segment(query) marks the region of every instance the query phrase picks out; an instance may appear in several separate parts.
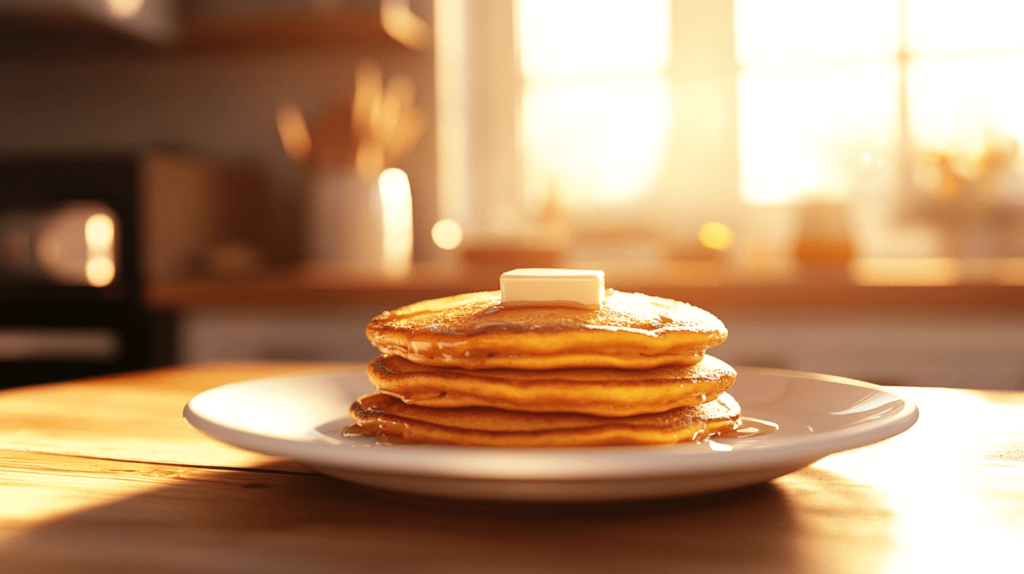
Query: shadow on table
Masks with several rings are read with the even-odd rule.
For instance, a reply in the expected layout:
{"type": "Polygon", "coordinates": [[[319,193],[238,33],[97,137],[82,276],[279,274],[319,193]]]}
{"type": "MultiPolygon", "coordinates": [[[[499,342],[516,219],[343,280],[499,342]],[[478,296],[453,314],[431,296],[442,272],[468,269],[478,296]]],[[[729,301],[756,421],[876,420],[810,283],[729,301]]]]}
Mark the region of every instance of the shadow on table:
{"type": "Polygon", "coordinates": [[[730,492],[691,498],[623,504],[564,506],[526,506],[456,503],[367,491],[323,476],[267,470],[231,471],[122,463],[136,467],[136,477],[78,476],[74,487],[81,496],[118,487],[110,481],[138,479],[145,472],[158,477],[157,485],[146,491],[49,522],[2,545],[6,571],[145,572],[399,572],[438,573],[479,572],[565,572],[718,571],[725,572],[874,571],[884,562],[890,537],[869,514],[862,529],[837,526],[835,518],[854,508],[862,516],[865,508],[885,509],[874,492],[832,473],[812,467],[769,483],[730,492]]]}

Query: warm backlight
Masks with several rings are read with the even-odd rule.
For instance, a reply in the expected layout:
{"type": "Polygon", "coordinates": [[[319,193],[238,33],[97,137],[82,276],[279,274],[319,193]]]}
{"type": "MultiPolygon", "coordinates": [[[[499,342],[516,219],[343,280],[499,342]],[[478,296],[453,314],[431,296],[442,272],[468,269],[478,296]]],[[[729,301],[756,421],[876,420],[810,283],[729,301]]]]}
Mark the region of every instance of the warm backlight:
{"type": "Polygon", "coordinates": [[[817,0],[734,0],[734,18],[736,57],[741,66],[764,64],[777,65],[813,61],[839,61],[854,58],[871,58],[895,56],[899,49],[900,29],[899,0],[831,0],[824,2],[817,0]]]}
{"type": "Polygon", "coordinates": [[[518,4],[521,69],[524,81],[522,116],[526,196],[537,206],[552,198],[569,207],[583,208],[597,204],[616,204],[638,199],[651,189],[660,176],[669,139],[671,119],[671,90],[665,73],[671,57],[670,3],[663,0],[630,3],[574,0],[521,0],[518,4]]]}
{"type": "Polygon", "coordinates": [[[1021,23],[1024,19],[1024,4],[1018,0],[904,0],[906,5],[908,49],[914,54],[935,53],[989,53],[1003,51],[1018,51],[1024,48],[1024,36],[1021,32],[1021,23]]]}
{"type": "Polygon", "coordinates": [[[741,71],[738,78],[740,183],[742,198],[749,204],[760,205],[785,203],[806,197],[843,199],[865,168],[864,156],[891,159],[894,153],[898,108],[898,70],[895,62],[874,61],[855,64],[752,68],[741,71]]]}
{"type": "Polygon", "coordinates": [[[668,81],[660,77],[560,85],[541,85],[526,87],[523,103],[524,140],[526,153],[527,185],[542,194],[553,187],[561,193],[559,200],[569,206],[584,207],[595,202],[607,204],[622,203],[640,197],[658,180],[670,134],[671,96],[668,81]]]}
{"type": "Polygon", "coordinates": [[[1017,74],[1008,71],[1021,69],[1024,64],[1024,52],[994,56],[949,59],[923,58],[910,67],[908,77],[911,125],[914,129],[914,139],[922,149],[948,152],[960,156],[980,155],[992,142],[993,138],[1011,138],[1024,142],[1024,85],[1017,74]]]}
{"type": "Polygon", "coordinates": [[[738,79],[740,194],[747,203],[758,205],[790,203],[806,197],[840,199],[855,193],[870,193],[900,185],[895,174],[902,159],[899,144],[902,129],[909,128],[910,152],[936,152],[963,157],[979,154],[995,140],[1024,139],[1023,85],[1017,72],[1024,63],[1024,36],[1020,32],[1024,3],[1012,0],[795,0],[735,0],[734,9],[736,59],[740,67],[738,79]]]}
{"type": "Polygon", "coordinates": [[[617,0],[520,0],[518,6],[521,68],[526,78],[555,77],[571,74],[649,71],[661,71],[668,65],[671,51],[671,30],[670,3],[666,0],[650,0],[625,3],[617,0]]]}

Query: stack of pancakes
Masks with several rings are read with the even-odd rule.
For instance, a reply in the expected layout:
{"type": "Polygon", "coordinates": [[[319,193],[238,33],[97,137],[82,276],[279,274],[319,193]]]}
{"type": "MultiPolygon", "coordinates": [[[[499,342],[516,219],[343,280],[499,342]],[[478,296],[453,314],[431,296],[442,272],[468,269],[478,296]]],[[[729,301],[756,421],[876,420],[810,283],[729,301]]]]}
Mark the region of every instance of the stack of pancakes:
{"type": "Polygon", "coordinates": [[[600,309],[541,306],[502,306],[500,291],[465,294],[413,304],[375,317],[367,328],[367,337],[384,354],[369,362],[369,378],[380,392],[360,397],[351,409],[360,434],[395,437],[421,442],[466,445],[531,447],[674,443],[702,438],[738,427],[740,406],[726,393],[737,377],[730,365],[703,353],[727,338],[725,326],[709,312],[677,301],[607,289],[600,309]]]}

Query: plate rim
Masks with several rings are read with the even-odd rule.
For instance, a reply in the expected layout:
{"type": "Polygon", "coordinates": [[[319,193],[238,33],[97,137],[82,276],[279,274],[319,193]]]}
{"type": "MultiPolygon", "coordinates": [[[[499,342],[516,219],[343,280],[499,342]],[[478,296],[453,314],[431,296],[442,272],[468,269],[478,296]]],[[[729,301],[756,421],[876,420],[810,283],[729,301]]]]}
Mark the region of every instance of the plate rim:
{"type": "Polygon", "coordinates": [[[737,372],[774,377],[781,376],[822,381],[831,384],[862,387],[903,402],[900,409],[881,419],[860,422],[850,427],[804,436],[776,438],[769,446],[728,452],[669,452],[675,445],[549,448],[527,448],[473,447],[453,445],[395,445],[382,448],[360,448],[320,443],[309,443],[284,438],[255,434],[221,425],[196,412],[193,403],[205,394],[275,381],[331,377],[364,379],[365,373],[349,370],[255,378],[221,385],[197,394],[186,405],[182,413],[186,423],[201,433],[221,442],[263,454],[290,458],[309,466],[373,473],[418,477],[494,480],[569,481],[696,476],[771,466],[800,468],[832,454],[876,443],[904,432],[915,424],[919,415],[917,405],[902,395],[885,387],[845,377],[780,369],[739,366],[737,372]],[[563,464],[556,469],[498,475],[479,467],[461,468],[436,464],[424,465],[425,452],[411,451],[425,446],[438,458],[463,460],[507,455],[511,449],[521,460],[534,462],[564,458],[596,459],[600,464],[574,467],[570,473],[563,464]],[[642,468],[635,465],[616,469],[609,461],[628,453],[632,454],[642,449],[648,455],[642,468]],[[691,465],[681,462],[699,457],[699,464],[691,465]]]}

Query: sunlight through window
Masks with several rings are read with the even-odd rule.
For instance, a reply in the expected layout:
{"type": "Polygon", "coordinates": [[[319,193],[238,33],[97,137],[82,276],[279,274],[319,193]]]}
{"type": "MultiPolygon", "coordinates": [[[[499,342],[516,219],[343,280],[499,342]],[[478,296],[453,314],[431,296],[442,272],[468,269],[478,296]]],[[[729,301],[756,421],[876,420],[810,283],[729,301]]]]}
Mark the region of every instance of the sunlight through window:
{"type": "Polygon", "coordinates": [[[941,53],[976,53],[1024,49],[1024,36],[1021,32],[1021,24],[1024,20],[1024,4],[1018,0],[905,0],[907,16],[907,41],[910,52],[914,54],[941,53]]]}
{"type": "Polygon", "coordinates": [[[625,3],[614,0],[519,0],[520,57],[523,74],[528,79],[557,76],[617,72],[661,72],[669,64],[671,41],[669,2],[661,0],[648,0],[625,3]]]}
{"type": "Polygon", "coordinates": [[[521,0],[518,5],[521,69],[524,80],[522,123],[525,171],[524,195],[534,210],[553,200],[570,208],[627,202],[643,196],[658,180],[665,157],[671,125],[671,91],[665,72],[671,56],[671,21],[668,1],[659,0],[629,3],[608,2],[521,0]]]}
{"type": "Polygon", "coordinates": [[[923,59],[912,64],[908,72],[908,85],[912,125],[916,142],[926,149],[941,150],[971,154],[980,151],[988,145],[991,137],[1015,137],[1019,143],[1024,137],[1024,85],[1018,75],[1006,71],[1024,69],[1024,53],[995,56],[948,59],[923,59]]]}
{"type": "MultiPolygon", "coordinates": [[[[904,150],[913,157],[930,152],[962,158],[979,155],[996,145],[1013,151],[1024,136],[1024,113],[1019,103],[1024,97],[1024,86],[1014,71],[1024,66],[1024,38],[1018,27],[1024,16],[1024,4],[1010,0],[847,0],[823,3],[812,0],[736,0],[734,25],[738,76],[739,152],[741,197],[750,205],[791,203],[805,197],[844,199],[864,180],[862,169],[896,165],[904,150]],[[905,118],[900,118],[900,97],[906,101],[905,118]],[[907,126],[906,138],[901,141],[901,125],[907,126]]],[[[889,188],[898,185],[889,166],[889,188]]]]}
{"type": "Polygon", "coordinates": [[[738,79],[740,136],[739,145],[741,195],[748,204],[759,205],[783,203],[805,197],[843,199],[859,169],[864,169],[864,158],[891,158],[894,152],[896,123],[898,108],[898,73],[895,63],[882,62],[836,66],[814,66],[783,68],[755,68],[741,71],[738,79]]]}
{"type": "Polygon", "coordinates": [[[831,0],[827,2],[816,0],[735,0],[734,19],[736,58],[741,67],[762,64],[788,64],[812,61],[833,61],[854,58],[895,56],[899,49],[899,0],[831,0]]]}

